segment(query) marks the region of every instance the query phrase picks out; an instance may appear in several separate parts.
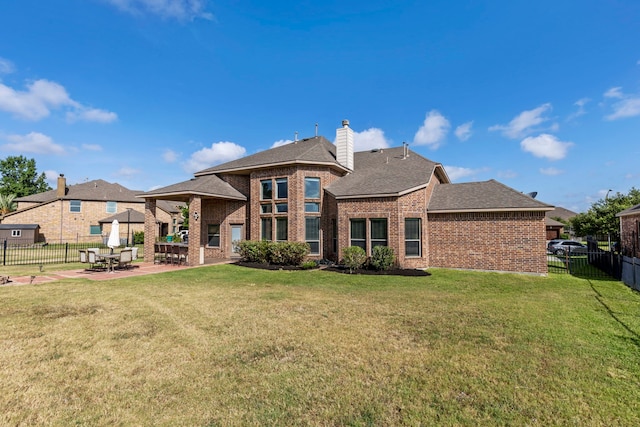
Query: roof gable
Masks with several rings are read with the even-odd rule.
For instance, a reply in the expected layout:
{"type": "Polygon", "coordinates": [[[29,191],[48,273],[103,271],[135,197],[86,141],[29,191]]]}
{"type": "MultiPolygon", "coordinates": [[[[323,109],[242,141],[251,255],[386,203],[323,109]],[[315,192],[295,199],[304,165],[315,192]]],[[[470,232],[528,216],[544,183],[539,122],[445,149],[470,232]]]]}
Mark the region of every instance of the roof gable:
{"type": "MultiPolygon", "coordinates": [[[[414,152],[410,151],[408,156],[404,156],[404,147],[364,151],[354,153],[354,171],[336,181],[326,188],[328,192],[332,194],[338,199],[343,198],[375,197],[386,196],[399,196],[427,185],[437,168],[442,167],[438,164],[421,156],[414,152]]],[[[448,181],[443,169],[443,178],[448,181]]]]}
{"type": "Polygon", "coordinates": [[[335,145],[322,136],[318,136],[311,138],[304,139],[292,143],[262,151],[233,161],[224,163],[201,171],[194,174],[196,176],[206,175],[216,173],[228,173],[233,172],[237,173],[248,172],[255,169],[265,168],[288,164],[317,164],[328,165],[343,170],[347,170],[337,162],[335,152],[335,145]]]}

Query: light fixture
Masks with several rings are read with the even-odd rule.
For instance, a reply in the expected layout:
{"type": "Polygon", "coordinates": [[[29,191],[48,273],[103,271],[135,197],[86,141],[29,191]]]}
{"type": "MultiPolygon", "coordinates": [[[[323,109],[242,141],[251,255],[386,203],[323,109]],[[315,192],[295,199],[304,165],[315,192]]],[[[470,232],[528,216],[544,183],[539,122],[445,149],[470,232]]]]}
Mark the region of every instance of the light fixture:
{"type": "Polygon", "coordinates": [[[193,213],[194,220],[197,221],[199,219],[199,215],[197,211],[193,213]]]}

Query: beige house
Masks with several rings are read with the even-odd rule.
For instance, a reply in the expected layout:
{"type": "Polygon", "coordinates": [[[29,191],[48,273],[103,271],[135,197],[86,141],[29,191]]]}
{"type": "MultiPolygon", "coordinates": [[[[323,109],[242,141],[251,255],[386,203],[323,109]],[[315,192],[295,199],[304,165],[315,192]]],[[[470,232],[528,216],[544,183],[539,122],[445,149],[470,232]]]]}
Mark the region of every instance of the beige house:
{"type": "MultiPolygon", "coordinates": [[[[136,196],[141,191],[132,191],[116,183],[110,183],[103,180],[95,180],[73,185],[67,185],[65,176],[59,175],[57,182],[57,189],[15,199],[17,210],[0,217],[0,224],[39,224],[39,241],[54,242],[101,242],[109,234],[113,218],[117,219],[122,225],[120,229],[121,238],[126,239],[128,228],[130,233],[144,230],[144,202],[136,196]]],[[[176,232],[182,218],[176,202],[164,201],[159,206],[157,222],[150,235],[157,237],[176,232]]]]}
{"type": "MultiPolygon", "coordinates": [[[[393,249],[399,266],[403,268],[441,267],[545,274],[547,270],[545,216],[553,207],[493,180],[483,182],[452,184],[443,166],[409,150],[408,146],[359,152],[353,150],[354,134],[346,120],[336,132],[336,145],[321,136],[304,139],[197,172],[193,179],[141,194],[145,201],[145,230],[152,230],[160,214],[158,208],[161,200],[177,200],[190,205],[189,263],[193,265],[212,259],[230,259],[237,256],[234,242],[241,240],[299,241],[309,243],[311,258],[339,260],[345,247],[360,245],[370,257],[375,246],[382,245],[393,249]]],[[[145,241],[145,258],[152,261],[154,250],[152,241],[145,241]]]]}

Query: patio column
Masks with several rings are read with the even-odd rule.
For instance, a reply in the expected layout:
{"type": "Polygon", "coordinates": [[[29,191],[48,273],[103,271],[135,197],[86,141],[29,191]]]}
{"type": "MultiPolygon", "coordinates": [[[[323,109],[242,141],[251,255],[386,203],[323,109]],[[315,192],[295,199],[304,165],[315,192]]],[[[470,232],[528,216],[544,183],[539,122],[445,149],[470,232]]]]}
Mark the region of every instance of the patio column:
{"type": "Polygon", "coordinates": [[[200,264],[200,249],[202,245],[202,200],[200,196],[192,195],[191,194],[189,204],[189,218],[188,261],[188,265],[195,266],[200,264]]]}
{"type": "Polygon", "coordinates": [[[154,248],[156,237],[157,224],[156,223],[156,199],[145,199],[145,204],[144,243],[144,262],[154,262],[154,257],[155,253],[154,248]]]}

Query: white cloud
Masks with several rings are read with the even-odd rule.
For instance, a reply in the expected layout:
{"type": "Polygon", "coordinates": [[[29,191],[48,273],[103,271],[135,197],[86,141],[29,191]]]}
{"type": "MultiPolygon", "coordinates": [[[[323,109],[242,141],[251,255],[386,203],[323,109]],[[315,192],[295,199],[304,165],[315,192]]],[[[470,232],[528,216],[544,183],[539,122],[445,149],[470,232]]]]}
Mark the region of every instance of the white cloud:
{"type": "Polygon", "coordinates": [[[469,168],[453,166],[444,166],[445,171],[446,171],[449,178],[453,181],[463,178],[475,175],[482,172],[485,172],[489,169],[485,168],[473,169],[469,168]]]}
{"type": "Polygon", "coordinates": [[[103,147],[98,144],[82,144],[82,149],[89,151],[102,151],[103,147]]]}
{"type": "Polygon", "coordinates": [[[354,132],[354,151],[364,151],[372,149],[387,148],[390,146],[387,140],[384,135],[384,131],[378,128],[371,128],[360,132],[354,132]]]}
{"type": "Polygon", "coordinates": [[[0,83],[0,110],[8,112],[21,119],[36,121],[49,116],[52,110],[66,107],[72,110],[66,114],[69,120],[75,120],[94,121],[106,123],[117,119],[117,114],[103,110],[85,107],[71,98],[64,87],[56,82],[41,79],[28,84],[26,91],[19,91],[0,83]]]}
{"type": "Polygon", "coordinates": [[[542,168],[539,170],[541,174],[551,176],[556,176],[564,173],[564,171],[562,170],[551,167],[547,168],[542,168]]]}
{"type": "Polygon", "coordinates": [[[148,13],[161,16],[163,18],[176,19],[180,21],[189,21],[198,18],[209,20],[213,20],[213,14],[206,11],[206,0],[104,0],[121,10],[134,15],[140,15],[148,13]]]}
{"type": "Polygon", "coordinates": [[[512,179],[517,177],[518,175],[518,173],[512,170],[506,170],[502,171],[499,171],[498,174],[497,174],[500,179],[512,179]]]}
{"type": "Polygon", "coordinates": [[[23,153],[50,154],[63,154],[64,150],[62,146],[55,144],[51,138],[43,134],[36,132],[32,132],[26,135],[9,135],[5,138],[10,142],[2,146],[1,148],[6,151],[13,151],[23,153]]]}
{"type": "Polygon", "coordinates": [[[619,99],[624,97],[624,96],[621,90],[623,88],[619,87],[612,87],[602,95],[606,98],[617,98],[619,99]]]}
{"type": "Polygon", "coordinates": [[[131,178],[141,173],[141,171],[137,169],[129,167],[121,167],[120,169],[115,172],[114,176],[124,178],[131,178]]]}
{"type": "Polygon", "coordinates": [[[448,132],[450,128],[450,124],[448,120],[436,110],[431,110],[427,115],[422,125],[415,134],[413,143],[417,145],[427,145],[432,149],[437,149],[440,145],[448,132]]]}
{"type": "Polygon", "coordinates": [[[503,134],[508,137],[514,139],[521,137],[532,130],[531,128],[549,120],[549,118],[543,115],[552,109],[551,103],[546,103],[534,109],[524,111],[510,121],[508,125],[494,125],[489,128],[490,131],[502,131],[503,134]]]}
{"type": "Polygon", "coordinates": [[[9,74],[14,72],[15,68],[12,62],[8,60],[1,57],[0,58],[0,74],[9,74]]]}
{"type": "Polygon", "coordinates": [[[220,142],[216,143],[213,143],[210,148],[204,148],[192,154],[190,158],[185,164],[185,170],[188,172],[193,173],[225,162],[234,160],[244,156],[247,153],[245,148],[232,142],[220,142]]]}
{"type": "Polygon", "coordinates": [[[179,157],[177,153],[171,149],[167,149],[163,152],[162,156],[163,160],[168,163],[175,163],[179,157]]]}
{"type": "Polygon", "coordinates": [[[617,102],[612,106],[614,111],[613,113],[605,117],[607,120],[611,121],[624,118],[632,117],[640,115],[640,96],[636,97],[630,97],[617,102]]]}
{"type": "Polygon", "coordinates": [[[292,140],[277,140],[279,141],[275,141],[270,148],[274,148],[289,144],[295,142],[292,140]]]}
{"type": "Polygon", "coordinates": [[[115,113],[99,109],[91,108],[81,108],[75,111],[67,112],[67,120],[70,122],[80,121],[84,121],[104,123],[109,123],[117,120],[117,114],[115,113]]]}
{"type": "Polygon", "coordinates": [[[568,148],[575,144],[571,142],[565,142],[558,140],[555,136],[548,134],[541,134],[535,137],[528,137],[521,141],[520,145],[524,152],[528,152],[537,157],[544,158],[551,160],[559,160],[564,158],[567,154],[568,148]]]}
{"type": "Polygon", "coordinates": [[[588,98],[581,98],[572,105],[578,106],[578,110],[572,113],[568,116],[566,120],[569,121],[586,114],[585,104],[586,105],[591,100],[588,98]]]}
{"type": "Polygon", "coordinates": [[[471,129],[474,121],[470,121],[456,127],[455,132],[454,132],[456,136],[460,141],[464,141],[468,140],[471,136],[472,135],[472,131],[471,129]]]}

